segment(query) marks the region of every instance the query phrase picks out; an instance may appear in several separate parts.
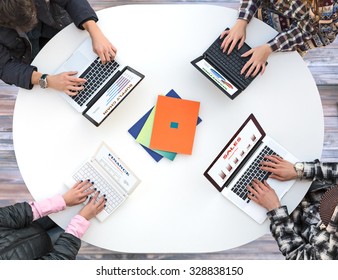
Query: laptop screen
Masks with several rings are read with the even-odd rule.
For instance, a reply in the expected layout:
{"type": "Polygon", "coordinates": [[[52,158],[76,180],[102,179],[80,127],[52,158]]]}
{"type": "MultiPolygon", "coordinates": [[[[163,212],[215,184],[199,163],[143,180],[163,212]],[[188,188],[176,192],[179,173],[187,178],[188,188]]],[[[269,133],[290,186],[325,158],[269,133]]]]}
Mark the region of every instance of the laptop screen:
{"type": "Polygon", "coordinates": [[[233,96],[238,90],[238,88],[226,78],[209,63],[204,59],[199,60],[201,61],[196,62],[196,66],[202,71],[213,81],[221,88],[227,92],[230,96],[233,96]]]}
{"type": "Polygon", "coordinates": [[[265,134],[264,132],[253,115],[251,114],[250,116],[241,127],[227,144],[205,172],[204,174],[211,183],[220,191],[221,191],[229,184],[236,173],[244,164],[246,160],[252,153],[259,144],[260,141],[264,138],[265,134]]]}
{"type": "Polygon", "coordinates": [[[121,102],[135,87],[143,78],[143,76],[130,68],[127,67],[119,77],[107,88],[103,88],[102,90],[104,93],[97,99],[94,98],[88,105],[89,109],[84,112],[84,116],[90,119],[95,125],[99,125],[121,102]]]}
{"type": "Polygon", "coordinates": [[[114,181],[118,183],[121,188],[127,193],[131,193],[134,188],[138,185],[140,181],[127,165],[115,154],[113,152],[105,143],[102,143],[95,154],[93,158],[107,173],[114,181]]]}

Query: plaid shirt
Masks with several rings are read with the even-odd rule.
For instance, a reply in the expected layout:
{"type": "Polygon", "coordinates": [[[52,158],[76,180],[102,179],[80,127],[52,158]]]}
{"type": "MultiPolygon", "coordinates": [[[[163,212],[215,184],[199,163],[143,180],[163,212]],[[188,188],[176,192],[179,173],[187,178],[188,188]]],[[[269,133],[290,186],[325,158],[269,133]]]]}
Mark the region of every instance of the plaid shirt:
{"type": "Polygon", "coordinates": [[[338,259],[338,205],[337,205],[331,218],[331,221],[327,227],[322,223],[319,213],[319,207],[321,198],[327,189],[337,184],[338,178],[338,163],[321,163],[317,161],[305,163],[304,174],[304,178],[316,180],[312,184],[309,191],[294,211],[289,216],[287,206],[282,206],[267,213],[271,223],[270,228],[273,236],[276,240],[280,250],[287,259],[302,259],[306,260],[311,259],[338,259]]]}
{"type": "Polygon", "coordinates": [[[250,21],[254,15],[259,18],[279,32],[277,36],[268,42],[273,51],[292,51],[296,50],[300,52],[305,52],[312,48],[321,47],[328,45],[334,41],[338,32],[338,0],[331,0],[321,1],[321,6],[319,8],[320,16],[316,18],[307,3],[303,0],[242,0],[240,5],[238,18],[250,21]]]}

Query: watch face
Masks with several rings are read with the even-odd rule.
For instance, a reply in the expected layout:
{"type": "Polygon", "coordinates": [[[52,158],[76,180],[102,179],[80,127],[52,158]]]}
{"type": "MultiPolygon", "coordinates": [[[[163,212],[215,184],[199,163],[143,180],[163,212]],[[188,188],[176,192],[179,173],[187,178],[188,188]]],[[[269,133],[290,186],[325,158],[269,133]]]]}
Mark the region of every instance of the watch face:
{"type": "Polygon", "coordinates": [[[295,164],[295,168],[298,170],[299,170],[303,171],[304,167],[304,164],[300,162],[298,162],[295,164]]]}

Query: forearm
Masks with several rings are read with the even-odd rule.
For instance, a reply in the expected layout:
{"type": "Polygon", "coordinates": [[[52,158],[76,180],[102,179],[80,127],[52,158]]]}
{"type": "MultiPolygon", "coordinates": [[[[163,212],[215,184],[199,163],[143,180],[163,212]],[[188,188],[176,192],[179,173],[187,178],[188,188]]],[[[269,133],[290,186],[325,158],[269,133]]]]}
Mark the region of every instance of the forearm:
{"type": "Polygon", "coordinates": [[[76,215],[71,221],[68,225],[65,231],[67,233],[69,233],[80,239],[81,239],[89,227],[90,226],[90,222],[80,215],[76,215]]]}
{"type": "MultiPolygon", "coordinates": [[[[281,51],[281,52],[297,50],[298,47],[303,46],[305,41],[311,39],[314,32],[314,24],[311,19],[308,4],[304,3],[300,5],[298,1],[291,1],[290,5],[286,11],[283,12],[285,16],[290,19],[290,25],[287,30],[285,28],[274,38],[268,42],[273,50],[274,51],[281,51]]],[[[278,11],[278,7],[274,7],[277,11],[278,11]]]]}
{"type": "Polygon", "coordinates": [[[95,38],[96,35],[101,34],[102,34],[102,32],[101,30],[94,20],[88,20],[82,25],[83,27],[89,34],[92,39],[95,38]]]}
{"type": "Polygon", "coordinates": [[[43,74],[44,73],[42,73],[38,71],[33,71],[32,73],[31,80],[31,84],[33,85],[37,85],[39,84],[39,80],[43,74]]]}
{"type": "Polygon", "coordinates": [[[99,21],[98,20],[98,18],[95,12],[87,0],[54,0],[54,1],[66,10],[70,16],[74,23],[78,28],[83,29],[83,23],[89,20],[99,21]]]}
{"type": "Polygon", "coordinates": [[[48,215],[54,213],[64,210],[66,208],[66,204],[62,196],[61,195],[57,195],[53,197],[39,201],[35,201],[30,203],[32,209],[33,215],[33,220],[36,220],[43,217],[48,215]]]}
{"type": "Polygon", "coordinates": [[[318,160],[316,160],[312,162],[305,162],[304,165],[304,170],[303,177],[307,179],[316,180],[327,180],[333,182],[331,183],[336,183],[338,179],[338,163],[330,162],[325,162],[323,163],[318,160]]]}
{"type": "Polygon", "coordinates": [[[33,219],[33,215],[32,210],[29,204],[25,202],[21,203],[16,203],[16,204],[4,207],[0,207],[0,227],[15,228],[19,229],[25,227],[29,226],[32,223],[33,219]]]}
{"type": "MultiPolygon", "coordinates": [[[[54,213],[64,210],[66,208],[66,204],[64,199],[62,195],[56,195],[54,197],[37,202],[30,203],[32,209],[33,215],[33,221],[48,215],[54,213]]],[[[81,239],[82,237],[89,227],[90,223],[83,217],[77,214],[70,222],[67,227],[65,231],[66,233],[70,233],[76,237],[81,239]]]]}
{"type": "Polygon", "coordinates": [[[281,52],[294,51],[296,50],[298,46],[300,46],[304,44],[304,39],[306,38],[302,32],[303,31],[298,28],[294,28],[279,34],[271,40],[268,43],[273,51],[276,52],[281,52]]]}
{"type": "Polygon", "coordinates": [[[261,4],[261,0],[242,0],[240,5],[239,10],[238,19],[242,19],[248,21],[246,22],[250,22],[250,21],[257,11],[258,8],[261,4]]]}
{"type": "Polygon", "coordinates": [[[0,70],[1,74],[0,79],[4,81],[5,83],[17,86],[18,87],[26,89],[32,89],[33,86],[32,81],[32,73],[36,71],[37,69],[35,66],[29,65],[15,61],[10,61],[5,64],[0,66],[0,70]]]}

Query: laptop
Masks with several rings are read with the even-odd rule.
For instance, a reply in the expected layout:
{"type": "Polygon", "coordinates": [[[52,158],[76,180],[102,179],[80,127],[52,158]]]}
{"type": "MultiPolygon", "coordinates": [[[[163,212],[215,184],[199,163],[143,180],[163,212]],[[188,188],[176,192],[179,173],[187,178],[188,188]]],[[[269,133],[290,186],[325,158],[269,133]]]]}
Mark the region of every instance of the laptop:
{"type": "Polygon", "coordinates": [[[238,51],[237,44],[230,55],[223,53],[223,49],[221,49],[221,45],[224,39],[217,38],[203,54],[191,62],[194,67],[195,67],[226,95],[232,99],[236,98],[242,91],[244,91],[257,76],[245,78],[245,72],[241,75],[240,73],[243,67],[250,58],[252,56],[246,57],[241,57],[241,55],[252,49],[246,42],[238,51]]]}
{"type": "Polygon", "coordinates": [[[98,127],[108,116],[128,95],[139,83],[145,76],[129,66],[124,65],[121,60],[117,58],[113,61],[102,64],[98,56],[92,50],[92,43],[90,38],[86,38],[75,51],[55,72],[58,73],[69,71],[77,71],[79,77],[87,79],[87,81],[84,85],[84,89],[74,96],[70,96],[64,93],[59,94],[77,110],[81,113],[90,121],[98,127]]]}
{"type": "Polygon", "coordinates": [[[277,155],[293,163],[297,162],[297,158],[266,134],[253,114],[251,114],[214,160],[204,173],[204,175],[220,193],[241,209],[258,223],[263,223],[267,217],[265,209],[248,198],[248,191],[245,187],[250,184],[255,177],[261,181],[267,180],[270,186],[273,187],[280,200],[296,181],[294,180],[283,182],[273,179],[268,178],[270,173],[264,171],[259,168],[261,161],[266,160],[263,156],[270,155],[277,155]]]}
{"type": "MultiPolygon", "coordinates": [[[[92,158],[86,161],[73,172],[68,179],[66,179],[65,184],[69,189],[77,182],[81,180],[89,180],[95,184],[90,188],[95,188],[100,191],[99,198],[104,195],[106,200],[106,205],[103,211],[102,211],[95,217],[102,222],[107,218],[124,203],[140,182],[139,178],[131,170],[105,143],[102,143],[92,158]]],[[[89,202],[89,197],[85,202],[85,204],[89,202]]]]}

